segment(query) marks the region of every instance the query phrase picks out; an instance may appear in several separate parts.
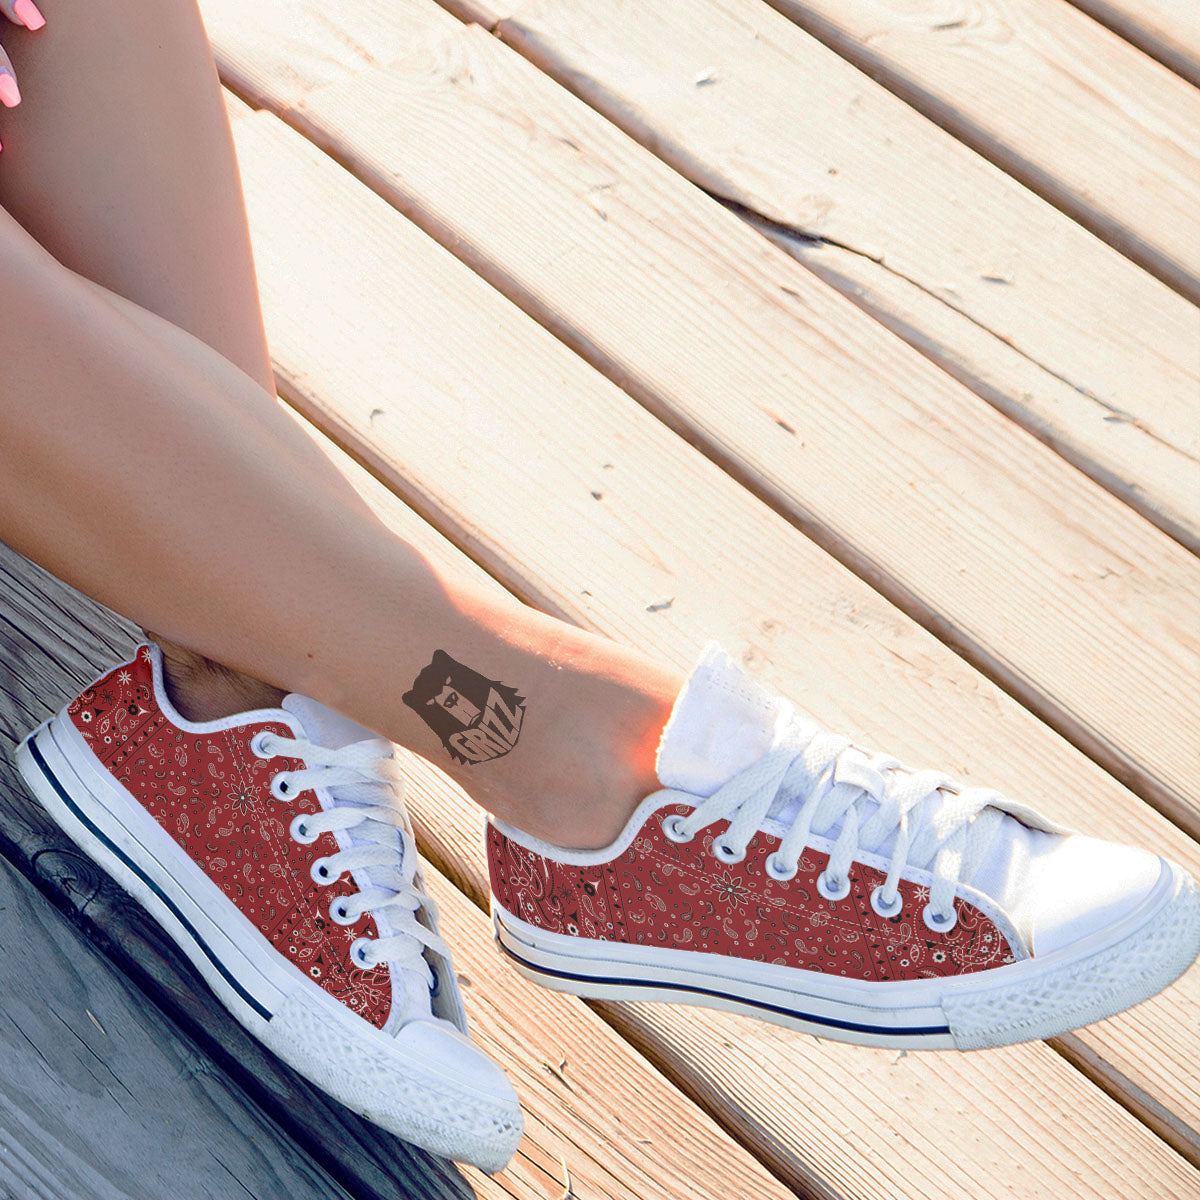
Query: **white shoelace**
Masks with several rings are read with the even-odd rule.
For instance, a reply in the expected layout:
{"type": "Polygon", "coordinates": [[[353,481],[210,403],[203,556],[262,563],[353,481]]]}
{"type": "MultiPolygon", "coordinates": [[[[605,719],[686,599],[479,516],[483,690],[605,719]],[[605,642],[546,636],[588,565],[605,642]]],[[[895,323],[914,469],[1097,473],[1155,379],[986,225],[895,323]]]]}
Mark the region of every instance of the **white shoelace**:
{"type": "Polygon", "coordinates": [[[793,716],[777,747],[736,775],[686,816],[668,816],[662,825],[668,837],[680,842],[691,840],[699,830],[719,820],[730,820],[729,828],[714,840],[713,852],[720,862],[733,863],[744,859],[749,841],[772,816],[786,829],[779,846],[765,861],[766,873],[779,881],[794,877],[810,835],[825,836],[839,826],[825,871],[818,878],[818,890],[828,899],[842,899],[849,891],[848,870],[862,850],[878,853],[890,861],[886,879],[871,895],[872,906],[881,916],[895,917],[903,907],[897,886],[906,866],[930,870],[930,899],[922,915],[928,928],[947,933],[957,921],[953,901],[958,882],[970,880],[997,832],[1005,813],[989,806],[1004,798],[995,790],[963,786],[938,771],[908,769],[891,757],[866,753],[847,740],[793,716]]]}
{"type": "Polygon", "coordinates": [[[313,844],[322,833],[353,830],[353,846],[314,860],[310,867],[313,880],[322,886],[334,883],[344,872],[359,868],[375,868],[370,887],[334,901],[330,908],[331,919],[344,926],[356,923],[366,911],[385,919],[394,932],[386,936],[356,939],[351,948],[352,962],[366,970],[385,964],[419,972],[432,990],[438,985],[435,975],[423,954],[426,948],[449,959],[451,951],[443,939],[419,922],[415,913],[422,908],[436,923],[436,904],[416,884],[417,851],[402,814],[390,800],[402,795],[403,782],[389,742],[371,739],[333,750],[308,741],[264,732],[254,738],[251,750],[261,758],[285,757],[303,760],[305,768],[277,773],[272,782],[272,794],[285,803],[304,791],[352,786],[361,791],[378,791],[380,803],[339,802],[334,796],[334,807],[297,815],[291,824],[291,837],[302,844],[313,844]]]}

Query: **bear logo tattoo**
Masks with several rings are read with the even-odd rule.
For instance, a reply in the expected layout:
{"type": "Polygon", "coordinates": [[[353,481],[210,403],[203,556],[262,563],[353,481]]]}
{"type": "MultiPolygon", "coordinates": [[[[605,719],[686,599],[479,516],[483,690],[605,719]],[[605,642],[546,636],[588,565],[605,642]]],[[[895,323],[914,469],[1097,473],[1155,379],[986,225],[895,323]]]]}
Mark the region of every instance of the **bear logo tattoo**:
{"type": "Polygon", "coordinates": [[[516,689],[486,677],[456,661],[442,650],[437,650],[430,665],[421,671],[410,690],[402,696],[403,702],[415,711],[438,736],[449,753],[457,762],[472,765],[502,756],[516,745],[525,713],[525,699],[516,689]]]}

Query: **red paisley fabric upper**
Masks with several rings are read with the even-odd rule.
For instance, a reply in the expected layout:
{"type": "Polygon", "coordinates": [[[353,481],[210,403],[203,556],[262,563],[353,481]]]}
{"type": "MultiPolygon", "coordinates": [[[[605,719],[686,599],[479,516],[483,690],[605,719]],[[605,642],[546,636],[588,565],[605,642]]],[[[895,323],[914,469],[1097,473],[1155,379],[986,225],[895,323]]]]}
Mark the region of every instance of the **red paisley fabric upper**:
{"type": "Polygon", "coordinates": [[[312,860],[338,852],[337,840],[328,832],[307,846],[291,838],[288,825],[298,812],[317,812],[320,803],[310,791],[285,804],[271,796],[270,783],[277,772],[304,767],[299,760],[257,758],[248,747],[257,732],[267,730],[284,737],[295,736],[282,722],[262,722],[199,735],[176,728],[160,709],[154,694],[151,651],[144,647],[133,662],[118,667],[76,698],[68,708],[69,717],[101,762],[277,949],[337,999],[378,1027],[385,1025],[391,1005],[390,977],[386,965],[365,972],[350,963],[349,946],[360,936],[376,937],[374,919],[367,913],[354,925],[340,926],[327,915],[334,899],[356,890],[347,875],[328,887],[316,884],[309,873],[312,860]]]}
{"type": "Polygon", "coordinates": [[[894,981],[958,975],[995,967],[1015,960],[1009,944],[991,919],[956,896],[957,923],[946,934],[929,930],[922,918],[929,890],[905,880],[898,887],[904,904],[896,918],[879,917],[870,904],[870,892],[885,879],[884,872],[856,862],[849,872],[850,893],[840,901],[825,900],[815,885],[829,858],[824,852],[807,848],[792,881],[777,881],[765,872],[765,862],[780,840],[761,831],[751,838],[743,861],[727,865],[712,855],[713,838],[729,827],[720,821],[686,844],[669,840],[660,824],[668,813],[689,814],[685,805],[672,805],[653,813],[624,854],[602,865],[582,867],[563,864],[526,849],[489,824],[488,845],[491,888],[502,908],[528,923],[553,933],[725,955],[866,981],[894,981]]]}

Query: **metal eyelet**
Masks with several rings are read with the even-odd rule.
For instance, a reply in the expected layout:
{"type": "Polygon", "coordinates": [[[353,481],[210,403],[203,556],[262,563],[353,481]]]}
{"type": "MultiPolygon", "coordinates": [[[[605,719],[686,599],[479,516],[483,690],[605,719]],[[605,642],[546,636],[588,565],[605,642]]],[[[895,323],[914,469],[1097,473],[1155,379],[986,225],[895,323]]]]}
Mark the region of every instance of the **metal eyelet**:
{"type": "Polygon", "coordinates": [[[827,871],[822,871],[816,882],[817,889],[821,896],[830,901],[839,901],[849,895],[850,887],[848,876],[841,879],[834,879],[829,876],[827,871]]]}
{"type": "Polygon", "coordinates": [[[346,897],[339,897],[329,906],[329,913],[332,920],[339,925],[346,926],[356,924],[358,916],[350,914],[347,910],[346,897]]]}
{"type": "Polygon", "coordinates": [[[889,905],[883,900],[883,885],[879,885],[871,891],[870,900],[872,908],[877,915],[887,919],[897,916],[903,908],[903,900],[898,891],[895,895],[893,904],[889,905]]]}
{"type": "Polygon", "coordinates": [[[268,739],[272,737],[271,731],[264,729],[255,734],[249,741],[249,751],[260,759],[270,759],[278,756],[268,751],[266,744],[268,739]]]}
{"type": "Polygon", "coordinates": [[[922,909],[922,919],[927,928],[936,933],[945,934],[952,930],[957,923],[958,916],[957,911],[953,908],[947,913],[942,914],[934,911],[931,903],[922,909]]]}
{"type": "Polygon", "coordinates": [[[663,832],[669,840],[679,844],[685,844],[693,840],[694,834],[685,833],[680,828],[685,818],[677,813],[665,817],[662,823],[663,832]]]}
{"type": "Polygon", "coordinates": [[[309,830],[305,819],[311,814],[297,814],[289,826],[290,837],[299,844],[308,845],[313,843],[321,836],[318,832],[309,830]]]}
{"type": "Polygon", "coordinates": [[[327,858],[321,857],[314,860],[310,867],[310,876],[314,882],[321,886],[326,886],[334,882],[336,877],[329,868],[327,858]]]}
{"type": "Polygon", "coordinates": [[[273,777],[270,786],[271,795],[281,801],[287,801],[292,799],[297,792],[289,783],[285,773],[281,772],[273,777]]]}
{"type": "Polygon", "coordinates": [[[772,853],[766,859],[764,865],[764,871],[771,878],[777,881],[784,882],[794,879],[798,871],[798,864],[790,867],[780,859],[776,853],[772,853]]]}
{"type": "Polygon", "coordinates": [[[362,970],[371,970],[379,965],[369,953],[369,949],[373,940],[369,938],[359,938],[354,941],[350,948],[350,957],[352,964],[362,970]]]}
{"type": "Polygon", "coordinates": [[[740,852],[726,841],[723,834],[713,839],[712,851],[714,856],[726,864],[733,864],[743,861],[747,855],[744,847],[740,852]]]}

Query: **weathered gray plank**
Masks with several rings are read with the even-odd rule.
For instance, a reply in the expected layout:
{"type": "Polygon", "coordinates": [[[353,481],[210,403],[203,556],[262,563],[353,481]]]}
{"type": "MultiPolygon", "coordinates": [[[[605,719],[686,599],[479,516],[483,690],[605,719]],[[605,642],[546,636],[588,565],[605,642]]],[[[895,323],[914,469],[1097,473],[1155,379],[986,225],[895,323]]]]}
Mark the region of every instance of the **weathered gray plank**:
{"type": "Polygon", "coordinates": [[[120,965],[183,1030],[332,1177],[357,1197],[384,1200],[469,1200],[475,1193],[454,1167],[387,1134],[323,1095],[268,1053],[233,1020],[158,926],[69,842],[25,792],[10,763],[13,743],[133,645],[138,634],[128,625],[0,544],[0,849],[61,908],[78,916],[89,940],[120,965]]]}
{"type": "Polygon", "coordinates": [[[263,1199],[348,1198],[349,1194],[265,1116],[249,1096],[143,998],[8,862],[0,861],[0,1055],[0,1194],[9,1200],[218,1200],[235,1194],[263,1199]]]}

